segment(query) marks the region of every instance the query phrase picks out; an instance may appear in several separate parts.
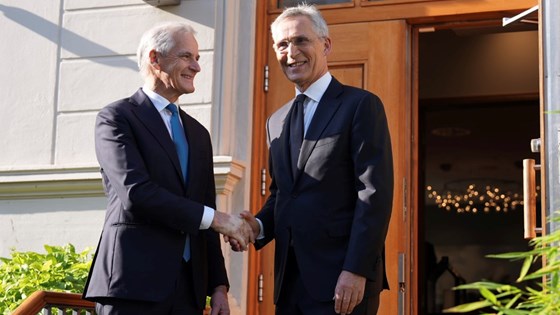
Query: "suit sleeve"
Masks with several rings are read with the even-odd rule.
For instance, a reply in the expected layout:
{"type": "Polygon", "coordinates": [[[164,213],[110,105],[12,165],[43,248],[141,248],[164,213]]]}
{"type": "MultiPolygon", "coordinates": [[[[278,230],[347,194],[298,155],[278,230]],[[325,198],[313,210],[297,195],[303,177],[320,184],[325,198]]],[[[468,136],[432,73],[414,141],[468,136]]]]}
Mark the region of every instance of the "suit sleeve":
{"type": "Polygon", "coordinates": [[[387,234],[392,207],[393,191],[393,165],[391,144],[388,125],[382,102],[378,97],[369,93],[361,99],[354,116],[352,124],[351,145],[351,155],[353,160],[355,181],[357,196],[349,244],[343,269],[372,278],[378,258],[383,254],[385,238],[387,234]]]}
{"type": "Polygon", "coordinates": [[[106,107],[99,112],[96,122],[95,135],[95,144],[97,157],[102,170],[103,175],[107,180],[108,188],[115,192],[125,211],[132,211],[146,219],[180,231],[184,231],[191,234],[198,234],[203,212],[203,205],[171,192],[152,180],[136,142],[141,140],[141,136],[136,137],[135,134],[139,132],[138,126],[133,128],[130,113],[116,105],[106,107]]]}

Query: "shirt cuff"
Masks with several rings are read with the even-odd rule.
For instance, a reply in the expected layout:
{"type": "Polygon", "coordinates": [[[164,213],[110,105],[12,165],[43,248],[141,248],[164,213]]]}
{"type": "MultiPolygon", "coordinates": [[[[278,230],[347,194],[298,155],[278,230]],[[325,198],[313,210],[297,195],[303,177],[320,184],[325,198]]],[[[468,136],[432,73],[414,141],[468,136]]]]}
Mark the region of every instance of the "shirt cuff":
{"type": "Polygon", "coordinates": [[[200,225],[199,229],[201,230],[205,230],[209,228],[210,227],[214,217],[215,211],[214,209],[206,206],[204,206],[204,211],[200,225]]]}
{"type": "Polygon", "coordinates": [[[257,218],[255,218],[258,223],[260,227],[260,231],[258,237],[257,235],[256,239],[259,240],[264,238],[264,230],[263,225],[261,220],[257,218]]]}

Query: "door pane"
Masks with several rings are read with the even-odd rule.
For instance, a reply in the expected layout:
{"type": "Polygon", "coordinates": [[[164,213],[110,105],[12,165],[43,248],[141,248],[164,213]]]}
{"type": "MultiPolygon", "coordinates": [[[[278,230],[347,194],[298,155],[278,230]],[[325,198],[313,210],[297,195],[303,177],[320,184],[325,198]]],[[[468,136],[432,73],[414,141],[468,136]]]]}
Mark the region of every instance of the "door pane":
{"type": "MultiPolygon", "coordinates": [[[[321,5],[330,4],[345,3],[352,2],[352,0],[309,0],[305,2],[309,4],[321,5]]],[[[278,3],[278,8],[290,7],[295,6],[302,2],[301,0],[279,0],[278,3]]]]}

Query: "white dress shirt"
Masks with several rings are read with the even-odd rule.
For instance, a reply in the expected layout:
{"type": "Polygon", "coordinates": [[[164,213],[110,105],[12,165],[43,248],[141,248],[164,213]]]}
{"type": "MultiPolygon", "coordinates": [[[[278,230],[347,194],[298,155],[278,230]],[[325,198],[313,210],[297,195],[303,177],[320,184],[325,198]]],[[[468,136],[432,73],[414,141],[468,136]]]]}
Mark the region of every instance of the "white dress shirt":
{"type": "MultiPolygon", "coordinates": [[[[306,133],[316,110],[320,100],[326,91],[332,79],[332,75],[328,72],[308,87],[308,88],[304,93],[307,97],[304,103],[304,137],[306,133]]],[[[302,93],[296,87],[296,96],[302,93]]]]}

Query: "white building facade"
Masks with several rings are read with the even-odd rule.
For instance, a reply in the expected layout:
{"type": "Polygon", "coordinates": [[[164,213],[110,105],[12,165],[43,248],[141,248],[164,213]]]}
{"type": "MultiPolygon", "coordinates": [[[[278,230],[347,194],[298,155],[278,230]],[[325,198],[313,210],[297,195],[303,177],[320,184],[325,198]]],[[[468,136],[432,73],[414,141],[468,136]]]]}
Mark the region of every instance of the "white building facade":
{"type": "MultiPolygon", "coordinates": [[[[0,110],[0,257],[9,257],[10,250],[43,252],[43,245],[63,245],[71,242],[80,251],[87,247],[96,247],[103,223],[106,203],[94,150],[94,121],[98,110],[112,101],[132,95],[143,83],[137,68],[135,53],[141,34],[155,24],[168,21],[184,21],[193,26],[199,43],[201,71],[195,79],[196,93],[182,96],[178,104],[203,124],[211,132],[214,148],[214,167],[217,186],[219,210],[235,214],[249,208],[249,176],[251,155],[253,72],[256,0],[110,0],[3,0],[0,4],[0,27],[4,44],[0,45],[0,93],[2,101],[0,110]]],[[[233,314],[246,314],[247,253],[234,253],[224,244],[223,248],[231,284],[230,305],[233,314]]]]}

